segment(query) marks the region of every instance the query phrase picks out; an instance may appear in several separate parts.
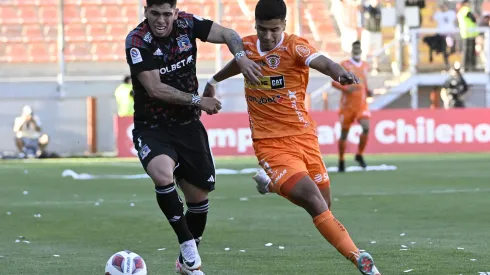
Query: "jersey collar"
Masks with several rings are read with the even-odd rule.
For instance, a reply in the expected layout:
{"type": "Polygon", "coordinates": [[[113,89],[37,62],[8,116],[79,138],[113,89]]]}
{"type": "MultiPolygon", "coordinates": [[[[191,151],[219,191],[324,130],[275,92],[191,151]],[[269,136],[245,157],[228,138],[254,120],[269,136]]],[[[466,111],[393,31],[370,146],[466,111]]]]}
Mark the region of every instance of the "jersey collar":
{"type": "Polygon", "coordinates": [[[350,58],[350,62],[357,67],[361,67],[363,63],[362,59],[360,62],[355,61],[353,58],[350,58]]]}
{"type": "Polygon", "coordinates": [[[257,43],[256,44],[257,50],[259,54],[261,57],[266,55],[268,53],[276,49],[280,46],[281,46],[284,40],[284,33],[283,31],[280,42],[271,50],[266,52],[262,52],[260,48],[260,41],[261,40],[257,39],[257,43]]]}

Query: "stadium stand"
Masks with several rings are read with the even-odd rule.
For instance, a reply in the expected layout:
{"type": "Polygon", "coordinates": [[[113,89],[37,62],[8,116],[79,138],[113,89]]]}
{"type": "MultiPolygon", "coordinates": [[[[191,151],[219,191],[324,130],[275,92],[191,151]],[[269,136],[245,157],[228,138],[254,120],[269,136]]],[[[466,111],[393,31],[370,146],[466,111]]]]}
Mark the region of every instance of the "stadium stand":
{"type": "MultiPolygon", "coordinates": [[[[128,0],[66,0],[64,11],[65,35],[66,39],[65,50],[65,61],[121,61],[125,59],[123,41],[129,30],[138,23],[138,1],[128,0]]],[[[0,40],[2,44],[0,48],[0,62],[24,63],[29,62],[53,62],[57,60],[57,33],[58,27],[57,0],[5,0],[0,7],[0,40]]],[[[302,35],[309,39],[320,50],[334,55],[340,51],[340,38],[328,10],[327,2],[322,0],[304,0],[301,10],[301,29],[302,35]]],[[[256,0],[223,0],[221,24],[235,29],[242,35],[254,33],[253,11],[256,0]]],[[[215,18],[216,7],[214,1],[194,0],[179,1],[179,9],[210,18],[215,18]]],[[[201,43],[198,58],[204,60],[213,60],[215,56],[215,49],[213,45],[201,43]]],[[[290,19],[292,23],[293,1],[289,0],[290,19]]],[[[230,56],[226,47],[222,47],[223,56],[228,59],[230,56]]]]}

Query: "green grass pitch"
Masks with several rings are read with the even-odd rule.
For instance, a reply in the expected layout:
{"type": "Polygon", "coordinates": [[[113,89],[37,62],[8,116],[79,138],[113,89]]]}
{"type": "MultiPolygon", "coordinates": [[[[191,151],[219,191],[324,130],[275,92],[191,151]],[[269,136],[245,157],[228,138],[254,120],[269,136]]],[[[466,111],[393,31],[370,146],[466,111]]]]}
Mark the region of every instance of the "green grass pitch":
{"type": "MultiPolygon", "coordinates": [[[[103,274],[105,263],[112,254],[120,250],[129,249],[141,255],[146,261],[150,275],[172,274],[179,247],[175,236],[156,203],[151,181],[147,179],[133,180],[116,180],[112,179],[81,181],[60,177],[63,169],[72,169],[79,173],[104,174],[140,174],[144,172],[137,161],[91,160],[74,160],[0,162],[0,274],[85,275],[103,274]]],[[[490,271],[490,154],[442,154],[438,155],[392,155],[366,156],[367,163],[397,165],[397,171],[330,174],[334,199],[332,209],[337,218],[343,223],[358,246],[372,254],[382,274],[467,275],[490,271]]],[[[206,230],[200,250],[206,274],[218,275],[247,274],[328,274],[337,275],[358,274],[354,267],[331,247],[317,231],[307,213],[277,195],[259,196],[250,175],[217,175],[217,188],[210,196],[211,207],[206,230]]],[[[256,163],[253,158],[217,160],[217,167],[237,169],[255,167],[256,163]]],[[[326,157],[327,166],[337,164],[334,157],[326,157]]],[[[347,165],[354,165],[351,155],[347,165]]]]}

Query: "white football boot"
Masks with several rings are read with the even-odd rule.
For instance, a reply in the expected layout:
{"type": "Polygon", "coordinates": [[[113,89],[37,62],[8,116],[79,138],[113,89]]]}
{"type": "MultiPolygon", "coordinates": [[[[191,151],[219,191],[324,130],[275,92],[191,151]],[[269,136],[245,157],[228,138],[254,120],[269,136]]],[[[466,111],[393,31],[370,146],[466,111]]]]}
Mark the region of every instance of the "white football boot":
{"type": "Polygon", "coordinates": [[[200,272],[201,263],[201,259],[198,252],[196,243],[194,239],[193,239],[180,244],[181,252],[176,262],[176,271],[181,274],[188,275],[205,275],[201,270],[200,272]]]}
{"type": "Polygon", "coordinates": [[[358,255],[357,259],[358,263],[358,268],[360,272],[364,275],[381,275],[381,273],[379,272],[374,264],[374,261],[371,255],[367,252],[363,252],[358,255]]]}
{"type": "Polygon", "coordinates": [[[253,177],[253,178],[257,184],[256,188],[260,194],[264,195],[268,193],[270,193],[269,188],[270,182],[271,184],[271,180],[270,178],[263,169],[259,169],[259,170],[253,177]]]}

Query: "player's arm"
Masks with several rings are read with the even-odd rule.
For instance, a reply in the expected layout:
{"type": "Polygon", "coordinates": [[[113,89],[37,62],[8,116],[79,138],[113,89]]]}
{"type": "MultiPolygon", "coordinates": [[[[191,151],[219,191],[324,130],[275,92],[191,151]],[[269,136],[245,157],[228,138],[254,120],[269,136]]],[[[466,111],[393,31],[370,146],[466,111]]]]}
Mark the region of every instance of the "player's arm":
{"type": "Polygon", "coordinates": [[[241,73],[240,67],[238,65],[235,59],[233,59],[222,69],[215,74],[208,82],[205,87],[203,94],[204,97],[215,97],[216,95],[216,87],[217,83],[218,83],[241,73]]]}
{"type": "Polygon", "coordinates": [[[233,60],[226,64],[224,68],[219,71],[213,76],[212,81],[213,79],[217,82],[220,82],[227,79],[239,74],[241,72],[237,62],[234,58],[233,60]]]}
{"type": "Polygon", "coordinates": [[[260,82],[258,78],[263,77],[261,73],[261,67],[254,62],[247,58],[246,54],[244,50],[242,39],[238,33],[232,29],[226,28],[216,23],[213,23],[209,32],[207,39],[207,41],[212,43],[219,44],[226,44],[231,52],[235,58],[237,65],[244,77],[251,81],[251,82],[259,84],[260,82]]]}
{"type": "Polygon", "coordinates": [[[159,70],[157,69],[155,70],[145,71],[138,73],[137,77],[147,92],[150,97],[155,98],[168,103],[183,105],[193,105],[193,95],[188,93],[183,92],[168,85],[161,82],[160,79],[159,70]]]}
{"type": "Polygon", "coordinates": [[[338,82],[343,85],[350,84],[358,84],[360,79],[352,73],[347,71],[339,64],[335,62],[323,55],[319,55],[312,59],[309,63],[309,67],[316,70],[325,75],[330,76],[333,80],[338,82]]]}
{"type": "Polygon", "coordinates": [[[148,93],[150,97],[169,103],[181,105],[193,105],[198,106],[203,110],[211,112],[216,112],[221,109],[221,103],[216,100],[205,99],[201,100],[201,97],[187,93],[181,91],[161,82],[159,71],[159,65],[155,60],[152,53],[147,47],[141,37],[128,36],[126,40],[126,51],[127,63],[129,64],[131,75],[135,75],[148,93]]]}

